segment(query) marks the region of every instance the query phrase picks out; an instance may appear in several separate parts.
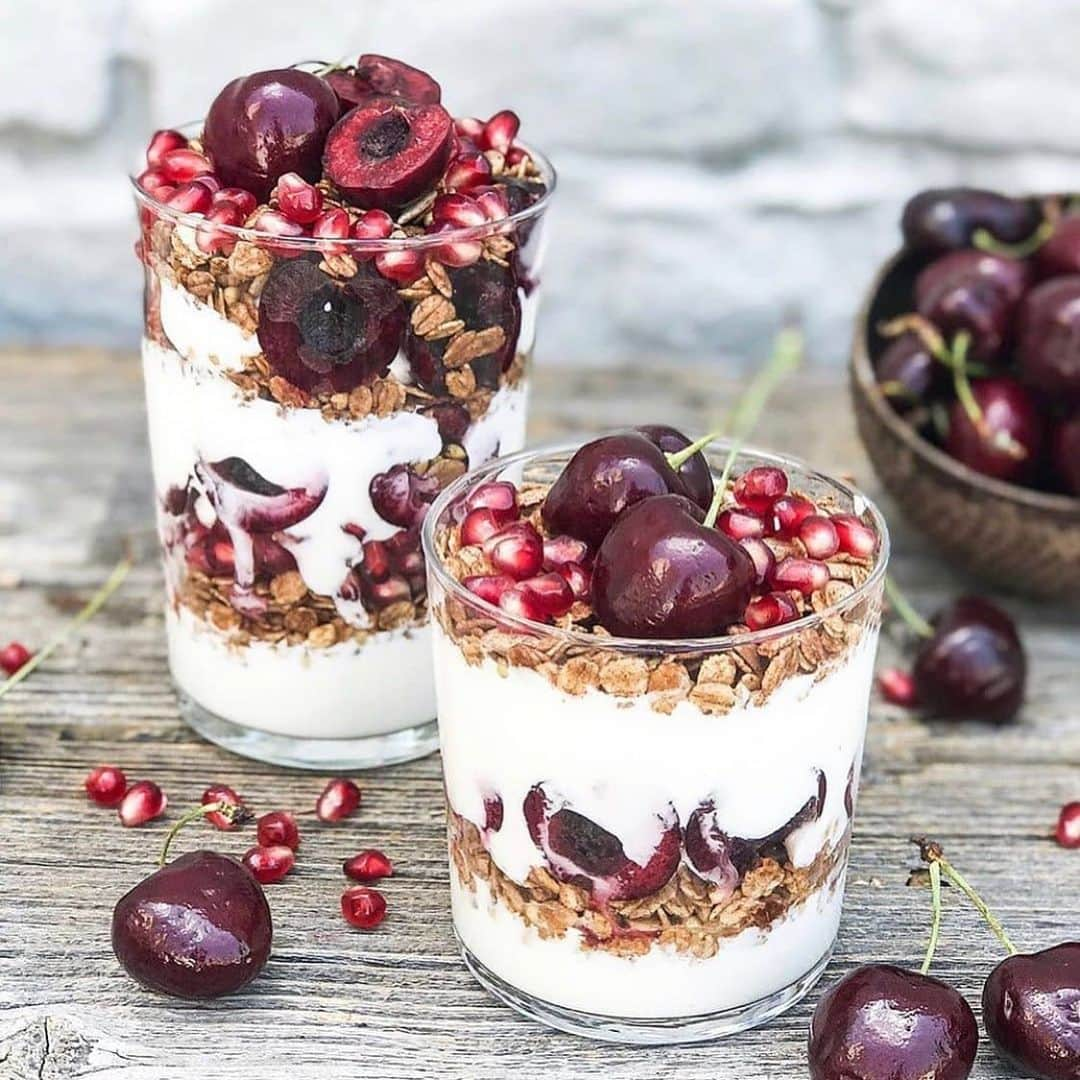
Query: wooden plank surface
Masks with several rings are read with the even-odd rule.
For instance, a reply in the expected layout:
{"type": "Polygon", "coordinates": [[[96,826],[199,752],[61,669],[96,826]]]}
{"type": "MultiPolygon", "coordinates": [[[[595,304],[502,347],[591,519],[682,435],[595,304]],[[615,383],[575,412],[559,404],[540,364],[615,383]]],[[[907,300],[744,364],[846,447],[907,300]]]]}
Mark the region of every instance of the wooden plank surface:
{"type": "MultiPolygon", "coordinates": [[[[366,774],[364,812],[346,824],[305,831],[298,870],[270,893],[275,922],[274,955],[263,976],[242,995],[210,1005],[190,1005],[146,994],[120,972],[109,947],[109,917],[114,900],[150,869],[165,823],[127,831],[83,799],[80,781],[91,766],[108,760],[163,784],[175,808],[193,802],[210,780],[230,781],[257,808],[312,805],[320,779],[236,758],[198,739],[179,721],[166,673],[159,574],[151,529],[151,494],[138,368],[134,356],[73,352],[0,356],[0,638],[42,643],[106,576],[126,537],[134,537],[141,559],[120,593],[71,643],[0,704],[0,1078],[289,1078],[648,1077],[746,1080],[805,1077],[806,1026],[817,994],[763,1030],[704,1046],[640,1049],[590,1043],[528,1023],[484,994],[458,959],[450,927],[439,758],[366,774]],[[385,887],[392,913],[379,933],[350,932],[337,911],[342,856],[368,844],[386,849],[401,870],[385,887]]],[[[1047,835],[1061,803],[1080,796],[1080,637],[1077,613],[1010,600],[1033,660],[1028,703],[1019,723],[999,731],[979,725],[931,725],[875,702],[840,945],[824,984],[868,959],[913,963],[921,953],[928,913],[927,894],[903,887],[914,855],[905,838],[916,831],[936,834],[992,901],[1021,947],[1036,948],[1075,934],[1080,901],[1080,853],[1061,851],[1047,835]]],[[[642,362],[620,370],[542,369],[535,382],[530,431],[534,443],[628,422],[667,421],[697,433],[722,413],[736,386],[715,368],[677,368],[642,362]]],[[[761,426],[758,442],[801,454],[826,470],[851,471],[872,494],[877,490],[857,442],[840,379],[805,375],[783,389],[761,426]]],[[[954,901],[945,927],[937,970],[977,1004],[982,979],[999,957],[995,941],[954,901]]],[[[886,500],[895,535],[895,573],[925,611],[967,584],[904,528],[886,500]]],[[[984,1039],[974,1076],[1008,1078],[984,1039]]],[[[896,659],[899,640],[886,633],[882,661],[896,659]]],[[[225,850],[243,851],[245,839],[216,835],[225,850]]]]}

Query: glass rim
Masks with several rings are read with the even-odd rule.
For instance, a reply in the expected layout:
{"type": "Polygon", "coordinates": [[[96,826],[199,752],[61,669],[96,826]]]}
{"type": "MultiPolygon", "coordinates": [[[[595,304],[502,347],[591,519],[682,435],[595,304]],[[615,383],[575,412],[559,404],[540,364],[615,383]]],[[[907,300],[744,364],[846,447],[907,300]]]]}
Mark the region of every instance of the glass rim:
{"type": "MultiPolygon", "coordinates": [[[[450,243],[484,239],[506,233],[521,224],[539,217],[545,211],[557,185],[557,173],[550,160],[527,143],[518,141],[518,145],[526,151],[540,170],[546,190],[534,203],[505,218],[478,225],[452,229],[436,234],[382,239],[287,237],[241,225],[213,224],[214,231],[243,241],[304,252],[317,252],[327,245],[345,249],[344,253],[354,252],[375,254],[394,251],[435,249],[450,243]]],[[[138,203],[159,217],[194,229],[207,223],[204,215],[179,211],[168,206],[140,187],[137,178],[145,169],[128,173],[128,178],[138,203]]],[[[192,121],[174,129],[184,134],[201,131],[202,121],[192,121]]]]}
{"type": "MultiPolygon", "coordinates": [[[[457,497],[473,484],[512,467],[545,458],[572,454],[588,439],[569,444],[552,444],[530,449],[493,460],[457,478],[441,492],[425,516],[421,537],[427,571],[445,590],[508,628],[536,637],[540,634],[556,637],[569,645],[616,651],[680,654],[727,651],[802,633],[859,604],[883,582],[892,548],[887,523],[876,503],[854,485],[812,468],[800,458],[743,445],[736,455],[736,464],[742,456],[755,458],[755,464],[771,464],[800,472],[803,476],[824,483],[862,508],[859,514],[869,514],[879,538],[874,565],[868,578],[847,596],[819,612],[812,612],[795,620],[761,630],[699,638],[657,639],[600,636],[577,629],[567,629],[514,615],[472,593],[448,571],[435,546],[435,526],[457,497]]],[[[708,449],[707,460],[731,446],[727,439],[717,439],[708,449]]]]}

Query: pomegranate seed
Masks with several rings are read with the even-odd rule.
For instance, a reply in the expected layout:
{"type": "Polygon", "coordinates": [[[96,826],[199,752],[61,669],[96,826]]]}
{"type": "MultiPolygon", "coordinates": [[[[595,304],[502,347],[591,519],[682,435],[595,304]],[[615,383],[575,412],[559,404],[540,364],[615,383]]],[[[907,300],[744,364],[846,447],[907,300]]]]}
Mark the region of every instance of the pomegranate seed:
{"type": "MultiPolygon", "coordinates": [[[[474,264],[480,259],[483,252],[483,240],[458,240],[440,245],[437,249],[439,260],[448,266],[459,268],[470,266],[474,264]]],[[[435,225],[428,230],[428,235],[434,235],[457,231],[454,225],[435,225]]]]}
{"type": "Polygon", "coordinates": [[[508,575],[500,574],[498,575],[472,575],[463,579],[462,583],[466,589],[492,605],[498,605],[504,592],[515,585],[515,580],[508,575]]]}
{"type": "Polygon", "coordinates": [[[519,517],[519,510],[516,487],[509,482],[497,481],[480,485],[469,494],[465,504],[468,509],[487,508],[505,524],[519,517]]]}
{"type": "Polygon", "coordinates": [[[741,546],[747,551],[754,563],[755,571],[756,585],[760,586],[765,584],[770,578],[776,566],[776,559],[772,550],[762,539],[751,537],[740,541],[741,546]]]}
{"type": "MultiPolygon", "coordinates": [[[[259,232],[287,239],[296,239],[305,236],[305,228],[276,211],[265,209],[260,211],[251,223],[251,227],[259,232]]],[[[266,247],[280,257],[291,258],[304,253],[299,245],[291,246],[283,244],[266,243],[266,247]]]]}
{"type": "Polygon", "coordinates": [[[914,679],[910,673],[896,668],[886,668],[879,672],[877,680],[879,688],[883,698],[890,703],[907,708],[914,707],[918,702],[918,695],[914,679]]]}
{"type": "MultiPolygon", "coordinates": [[[[238,807],[242,805],[242,801],[237,793],[230,787],[226,785],[211,785],[205,789],[200,800],[203,805],[220,802],[231,806],[238,807]]],[[[206,819],[217,829],[223,831],[230,831],[236,827],[236,823],[220,811],[215,811],[205,815],[206,819]]]]}
{"type": "Polygon", "coordinates": [[[454,120],[455,131],[457,134],[478,144],[482,141],[485,126],[484,121],[474,117],[461,117],[454,120]]]}
{"type": "Polygon", "coordinates": [[[1064,805],[1061,809],[1055,833],[1056,840],[1063,848],[1080,848],[1080,801],[1074,801],[1064,805]]]}
{"type": "MultiPolygon", "coordinates": [[[[330,241],[347,239],[350,235],[351,225],[348,213],[342,208],[332,208],[319,215],[312,224],[312,236],[319,240],[330,241]]],[[[346,244],[326,242],[317,245],[321,252],[332,255],[343,254],[349,249],[346,244]]]]}
{"type": "Polygon", "coordinates": [[[550,621],[547,613],[535,595],[521,584],[517,584],[505,591],[500,598],[499,607],[514,617],[534,622],[545,623],[550,621]]]}
{"type": "Polygon", "coordinates": [[[213,174],[206,174],[195,177],[192,182],[197,183],[207,188],[212,196],[218,193],[222,187],[220,180],[213,174]]]}
{"type": "Polygon", "coordinates": [[[304,225],[313,223],[322,212],[323,200],[321,191],[295,172],[289,172],[281,175],[278,179],[273,193],[277,203],[278,210],[292,221],[304,225]]]}
{"type": "Polygon", "coordinates": [[[238,238],[223,229],[213,227],[219,225],[237,227],[243,224],[244,217],[236,207],[227,203],[211,207],[206,216],[208,224],[200,224],[196,229],[196,244],[199,249],[208,254],[230,255],[233,250],[238,238]]]}
{"type": "Polygon", "coordinates": [[[257,206],[257,200],[251,192],[238,187],[225,187],[216,192],[213,197],[214,206],[223,205],[230,205],[235,207],[241,215],[241,220],[245,221],[255,210],[257,206]]]}
{"type": "Polygon", "coordinates": [[[317,800],[315,809],[319,819],[325,822],[334,822],[339,821],[351,815],[359,808],[361,800],[361,791],[353,781],[345,778],[336,778],[329,781],[317,800]]]}
{"type": "Polygon", "coordinates": [[[484,225],[487,219],[479,204],[468,195],[455,192],[438,195],[432,207],[432,216],[435,223],[441,225],[449,225],[454,228],[471,228],[484,225]]]}
{"type": "Polygon", "coordinates": [[[490,187],[480,191],[474,191],[473,196],[477,204],[483,212],[485,219],[490,222],[503,220],[509,216],[510,211],[508,199],[503,189],[496,187],[490,187]]]}
{"type": "Polygon", "coordinates": [[[154,169],[160,168],[166,154],[172,151],[188,147],[188,139],[178,131],[167,129],[163,129],[155,132],[151,137],[146,150],[146,159],[149,166],[154,169]]]}
{"type": "Polygon", "coordinates": [[[840,550],[855,557],[866,558],[874,554],[877,547],[877,536],[874,530],[853,514],[835,514],[831,519],[837,533],[840,550]]]}
{"type": "Polygon", "coordinates": [[[204,214],[209,210],[212,204],[212,193],[202,184],[195,182],[190,182],[180,185],[165,201],[166,206],[181,213],[204,214]]]}
{"type": "Polygon", "coordinates": [[[836,554],[839,549],[839,542],[837,530],[830,519],[821,515],[813,514],[804,518],[800,524],[798,535],[806,550],[807,555],[816,559],[827,559],[836,554]]]}
{"type": "Polygon", "coordinates": [[[764,519],[757,514],[743,508],[729,508],[721,513],[716,520],[716,527],[732,539],[739,541],[750,538],[762,538],[766,533],[766,525],[764,519]]]}
{"type": "Polygon", "coordinates": [[[806,498],[796,495],[783,495],[774,502],[772,509],[775,516],[777,532],[782,536],[791,538],[796,535],[803,520],[807,517],[817,512],[815,505],[806,498]]]}
{"type": "Polygon", "coordinates": [[[777,499],[786,493],[788,488],[788,478],[780,468],[769,466],[759,466],[750,469],[735,482],[733,490],[736,501],[741,505],[759,514],[768,514],[777,499]]]}
{"type": "Polygon", "coordinates": [[[575,599],[582,600],[586,599],[590,596],[591,588],[591,572],[581,564],[570,562],[556,566],[556,572],[560,573],[566,580],[570,587],[575,599]]]}
{"type": "Polygon", "coordinates": [[[808,596],[814,592],[825,587],[830,579],[828,567],[823,563],[808,558],[786,557],[779,562],[773,572],[769,583],[773,589],[780,591],[789,590],[797,590],[808,596]]]}
{"type": "Polygon", "coordinates": [[[354,886],[344,891],[341,898],[341,909],[344,917],[353,926],[362,929],[374,929],[385,919],[387,908],[385,898],[377,890],[362,886],[354,886]]]}
{"type": "Polygon", "coordinates": [[[142,780],[129,787],[118,805],[118,816],[121,824],[127,827],[139,826],[161,815],[167,807],[167,797],[155,782],[142,780]]]}
{"type": "Polygon", "coordinates": [[[549,572],[528,579],[521,584],[532,594],[548,615],[558,617],[566,613],[573,605],[575,597],[571,586],[563,576],[556,572],[549,572]]]}
{"type": "Polygon", "coordinates": [[[114,766],[100,766],[92,770],[85,779],[84,786],[89,798],[99,805],[108,807],[117,806],[127,792],[127,783],[125,775],[122,770],[114,766]]]}
{"type": "Polygon", "coordinates": [[[176,189],[160,171],[150,168],[140,174],[136,181],[141,190],[161,201],[165,199],[176,189]]]}
{"type": "Polygon", "coordinates": [[[505,154],[511,147],[520,127],[520,121],[517,115],[511,110],[502,110],[491,117],[484,126],[482,136],[482,145],[487,149],[496,150],[505,154]]]}
{"type": "Polygon", "coordinates": [[[403,248],[379,252],[375,257],[375,266],[378,272],[387,279],[403,285],[411,284],[423,274],[425,266],[425,257],[421,251],[403,248]]]}
{"type": "Polygon", "coordinates": [[[392,876],[393,872],[393,867],[389,858],[379,850],[367,849],[344,861],[343,866],[344,875],[351,879],[360,882],[369,882],[392,876]]]}
{"type": "Polygon", "coordinates": [[[579,539],[566,535],[543,540],[543,566],[545,570],[555,569],[568,563],[584,564],[589,558],[589,549],[585,542],[579,539]]]}
{"type": "Polygon", "coordinates": [[[198,176],[212,173],[210,162],[201,154],[186,148],[177,148],[164,154],[156,166],[172,184],[185,184],[198,176]]]}
{"type": "Polygon", "coordinates": [[[0,667],[10,676],[16,674],[32,657],[32,653],[23,645],[19,642],[13,641],[0,650],[0,667]]]}
{"type": "Polygon", "coordinates": [[[745,609],[743,620],[750,630],[763,630],[798,618],[798,611],[790,596],[781,592],[773,592],[763,596],[752,599],[745,609]]]}
{"type": "Polygon", "coordinates": [[[443,183],[448,191],[468,191],[475,187],[488,184],[492,177],[491,165],[481,152],[462,154],[453,159],[444,174],[443,183]]]}
{"type": "Polygon", "coordinates": [[[467,514],[461,526],[461,543],[467,546],[483,543],[502,529],[506,523],[498,512],[488,507],[478,507],[467,514]]]}
{"type": "Polygon", "coordinates": [[[259,846],[268,847],[285,846],[295,851],[300,846],[300,836],[294,816],[290,813],[285,811],[275,811],[262,815],[257,821],[257,838],[259,846]]]}
{"type": "Polygon", "coordinates": [[[515,146],[510,148],[506,153],[506,165],[511,168],[518,165],[529,156],[527,152],[524,148],[515,146]]]}
{"type": "Polygon", "coordinates": [[[295,853],[292,848],[282,844],[270,846],[256,846],[249,849],[242,857],[242,863],[261,884],[273,884],[283,880],[295,865],[295,853]]]}
{"type": "Polygon", "coordinates": [[[388,239],[392,234],[394,227],[394,222],[390,215],[383,210],[371,209],[362,214],[353,227],[353,237],[359,240],[377,240],[388,239]]]}
{"type": "Polygon", "coordinates": [[[543,542],[535,528],[527,522],[519,522],[507,526],[484,542],[484,551],[497,571],[506,573],[520,581],[534,576],[541,570],[543,559],[543,542]]]}

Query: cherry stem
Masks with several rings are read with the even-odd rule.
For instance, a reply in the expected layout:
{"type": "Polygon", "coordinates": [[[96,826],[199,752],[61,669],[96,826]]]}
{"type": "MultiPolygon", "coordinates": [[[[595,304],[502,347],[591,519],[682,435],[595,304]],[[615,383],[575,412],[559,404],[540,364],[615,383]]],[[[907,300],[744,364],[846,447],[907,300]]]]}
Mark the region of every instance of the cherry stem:
{"type": "Polygon", "coordinates": [[[929,868],[929,873],[931,889],[932,911],[931,929],[926,952],[920,971],[922,975],[928,974],[933,961],[940,934],[942,911],[941,866],[937,861],[931,861],[929,868]]]}
{"type": "Polygon", "coordinates": [[[1015,955],[1018,951],[1011,941],[1002,925],[979,894],[946,858],[940,844],[926,838],[912,838],[912,842],[920,848],[920,856],[930,867],[932,872],[934,866],[938,865],[942,874],[970,900],[994,934],[1010,955],[1015,955]]]}
{"type": "Polygon", "coordinates": [[[1055,228],[1055,221],[1046,219],[1039,224],[1029,237],[1017,243],[1009,243],[998,240],[987,228],[979,228],[974,231],[972,238],[973,246],[982,251],[993,254],[1018,259],[1026,258],[1038,251],[1052,236],[1055,228]]]}
{"type": "Polygon", "coordinates": [[[214,813],[220,813],[231,822],[241,821],[245,812],[245,808],[239,805],[223,801],[216,801],[191,808],[185,812],[172,826],[166,835],[161,852],[158,859],[158,867],[165,867],[168,854],[173,838],[187,825],[201,817],[214,813]]]}
{"type": "Polygon", "coordinates": [[[125,556],[115,567],[106,581],[78,613],[20,668],[0,685],[0,699],[26,678],[60,646],[74,630],[87,621],[103,606],[124,580],[133,564],[131,556],[125,556]]]}
{"type": "Polygon", "coordinates": [[[992,431],[986,421],[983,411],[974,397],[969,378],[970,368],[967,362],[967,352],[970,345],[970,334],[966,331],[962,331],[956,335],[953,344],[953,370],[954,386],[957,397],[981,439],[1017,460],[1022,460],[1027,457],[1027,451],[1006,430],[992,431]]]}
{"type": "Polygon", "coordinates": [[[921,637],[931,637],[935,631],[931,625],[913,606],[891,577],[886,576],[885,589],[894,609],[908,627],[917,635],[921,637]]]}

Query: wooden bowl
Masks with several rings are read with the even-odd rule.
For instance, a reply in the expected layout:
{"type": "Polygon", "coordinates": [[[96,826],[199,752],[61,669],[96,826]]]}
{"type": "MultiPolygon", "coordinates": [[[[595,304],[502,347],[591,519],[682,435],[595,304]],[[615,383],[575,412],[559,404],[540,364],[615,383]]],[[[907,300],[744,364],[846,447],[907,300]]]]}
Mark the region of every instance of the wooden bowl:
{"type": "Polygon", "coordinates": [[[880,322],[911,310],[913,279],[928,260],[926,256],[902,251],[889,260],[878,274],[858,314],[852,351],[851,386],[859,433],[881,482],[912,522],[934,542],[935,547],[961,567],[1001,587],[1030,596],[1070,601],[1080,598],[1080,498],[1035,490],[989,478],[971,469],[926,440],[894,411],[876,382],[872,362],[885,344],[876,329],[880,322]]]}

